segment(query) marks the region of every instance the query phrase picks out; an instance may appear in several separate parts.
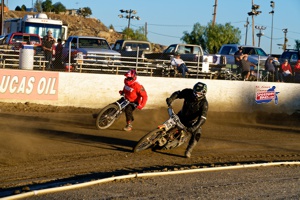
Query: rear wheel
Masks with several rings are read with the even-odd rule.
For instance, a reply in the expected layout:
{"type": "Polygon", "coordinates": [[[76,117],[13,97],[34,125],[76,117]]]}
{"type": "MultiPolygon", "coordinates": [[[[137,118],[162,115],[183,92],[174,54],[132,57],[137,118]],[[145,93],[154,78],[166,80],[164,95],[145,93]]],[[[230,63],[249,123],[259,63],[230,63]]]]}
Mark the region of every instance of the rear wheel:
{"type": "Polygon", "coordinates": [[[113,124],[116,119],[116,113],[117,113],[119,109],[118,105],[114,104],[110,104],[102,109],[99,113],[96,119],[96,125],[97,129],[105,129],[109,127],[113,124]]]}
{"type": "Polygon", "coordinates": [[[164,130],[160,129],[155,129],[147,134],[139,140],[137,144],[132,151],[137,152],[148,149],[149,148],[152,146],[154,146],[157,141],[162,138],[162,134],[164,130]]]}

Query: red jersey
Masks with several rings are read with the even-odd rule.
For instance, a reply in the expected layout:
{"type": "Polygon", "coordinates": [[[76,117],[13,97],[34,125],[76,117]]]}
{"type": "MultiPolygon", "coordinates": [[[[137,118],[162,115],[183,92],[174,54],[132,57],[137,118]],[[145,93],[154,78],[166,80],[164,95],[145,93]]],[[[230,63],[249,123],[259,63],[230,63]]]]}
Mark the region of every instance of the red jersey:
{"type": "Polygon", "coordinates": [[[123,89],[123,93],[126,99],[127,99],[131,102],[139,103],[137,104],[142,108],[146,105],[147,99],[148,97],[146,92],[144,88],[141,84],[136,81],[134,83],[130,84],[130,86],[125,84],[124,88],[123,89]]]}

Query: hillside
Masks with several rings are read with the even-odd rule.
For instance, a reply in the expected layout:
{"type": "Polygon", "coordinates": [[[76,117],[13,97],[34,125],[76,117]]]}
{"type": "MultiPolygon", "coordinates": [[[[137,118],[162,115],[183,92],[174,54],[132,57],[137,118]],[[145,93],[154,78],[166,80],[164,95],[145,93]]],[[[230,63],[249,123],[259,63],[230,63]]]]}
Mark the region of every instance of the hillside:
{"type": "MultiPolygon", "coordinates": [[[[47,14],[49,18],[54,19],[62,20],[64,24],[68,24],[68,35],[77,35],[96,36],[105,38],[109,43],[114,43],[117,39],[121,39],[122,38],[122,34],[118,33],[113,30],[109,30],[100,20],[93,18],[84,18],[80,16],[78,16],[62,14],[46,13],[47,14]]],[[[31,15],[38,14],[34,12],[14,11],[7,11],[9,12],[5,12],[5,14],[4,19],[17,18],[23,18],[26,14],[31,15]]],[[[164,48],[159,45],[155,44],[153,44],[154,48],[153,48],[155,52],[159,52],[164,48]]]]}

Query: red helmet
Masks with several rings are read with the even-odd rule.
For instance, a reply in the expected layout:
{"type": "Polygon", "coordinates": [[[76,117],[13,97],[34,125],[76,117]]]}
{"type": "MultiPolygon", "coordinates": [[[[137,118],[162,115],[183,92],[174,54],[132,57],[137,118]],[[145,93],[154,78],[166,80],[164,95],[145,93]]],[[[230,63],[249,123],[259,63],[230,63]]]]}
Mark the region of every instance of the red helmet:
{"type": "Polygon", "coordinates": [[[133,69],[129,70],[124,76],[126,77],[124,81],[125,84],[129,86],[130,86],[136,81],[137,77],[136,71],[133,69]]]}

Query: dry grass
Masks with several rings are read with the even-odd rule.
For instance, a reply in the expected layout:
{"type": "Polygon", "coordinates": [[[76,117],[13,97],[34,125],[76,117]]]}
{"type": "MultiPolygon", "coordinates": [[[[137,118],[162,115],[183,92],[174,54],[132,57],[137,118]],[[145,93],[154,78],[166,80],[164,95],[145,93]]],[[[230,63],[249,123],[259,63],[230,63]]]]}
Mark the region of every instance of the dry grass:
{"type": "MultiPolygon", "coordinates": [[[[108,28],[98,19],[92,18],[84,18],[79,16],[75,16],[59,14],[49,13],[45,13],[47,14],[49,18],[54,19],[62,20],[63,24],[67,24],[68,26],[68,36],[73,35],[77,35],[96,36],[105,38],[109,43],[113,43],[117,40],[122,38],[122,34],[115,32],[110,32],[108,28]]],[[[4,19],[17,18],[23,18],[26,14],[31,15],[38,14],[34,12],[14,11],[7,11],[9,12],[5,12],[5,14],[4,19]]],[[[157,44],[153,44],[153,51],[156,52],[163,52],[161,51],[167,47],[157,44]]]]}

